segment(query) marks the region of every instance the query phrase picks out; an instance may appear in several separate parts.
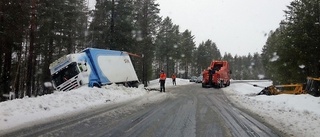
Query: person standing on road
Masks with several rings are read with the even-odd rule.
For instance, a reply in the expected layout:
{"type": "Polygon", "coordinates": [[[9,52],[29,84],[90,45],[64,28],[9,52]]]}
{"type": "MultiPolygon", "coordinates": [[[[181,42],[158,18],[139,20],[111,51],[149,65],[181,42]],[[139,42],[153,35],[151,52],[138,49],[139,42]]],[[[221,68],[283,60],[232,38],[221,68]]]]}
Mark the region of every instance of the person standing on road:
{"type": "Polygon", "coordinates": [[[159,82],[160,82],[160,92],[162,92],[162,89],[164,93],[165,91],[165,87],[166,75],[163,70],[161,70],[159,82]]]}
{"type": "Polygon", "coordinates": [[[173,73],[171,77],[172,79],[173,85],[176,85],[176,75],[173,73]]]}

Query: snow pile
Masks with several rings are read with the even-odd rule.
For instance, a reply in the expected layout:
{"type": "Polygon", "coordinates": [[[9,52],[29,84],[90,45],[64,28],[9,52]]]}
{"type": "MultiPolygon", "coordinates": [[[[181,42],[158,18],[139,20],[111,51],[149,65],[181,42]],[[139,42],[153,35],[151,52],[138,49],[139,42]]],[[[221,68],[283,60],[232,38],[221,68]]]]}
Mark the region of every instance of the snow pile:
{"type": "MultiPolygon", "coordinates": [[[[189,79],[183,79],[177,78],[176,81],[176,85],[179,86],[184,85],[191,84],[194,82],[189,82],[189,79]]],[[[148,87],[153,88],[160,88],[160,86],[159,79],[154,80],[150,81],[149,85],[148,86],[148,87]]],[[[167,78],[166,80],[165,87],[170,87],[174,86],[171,78],[167,78]]]]}
{"type": "MultiPolygon", "coordinates": [[[[22,127],[29,124],[43,121],[48,120],[51,118],[62,116],[68,114],[76,113],[84,110],[100,106],[106,104],[110,104],[123,102],[131,99],[135,99],[142,96],[147,96],[147,94],[161,94],[158,92],[152,92],[146,91],[142,84],[137,88],[129,88],[112,84],[114,85],[108,85],[101,88],[90,88],[84,86],[74,90],[66,92],[56,92],[42,96],[34,98],[30,98],[26,97],[22,99],[17,99],[0,103],[0,134],[8,130],[13,130],[17,127],[22,127]]],[[[178,78],[176,82],[178,86],[180,85],[191,84],[188,80],[178,78]]],[[[159,87],[159,80],[150,81],[150,87],[158,89],[159,87]]],[[[172,79],[167,77],[166,84],[166,88],[172,87],[172,79]]],[[[151,98],[162,98],[165,96],[158,95],[160,96],[155,95],[151,98]]]]}
{"type": "Polygon", "coordinates": [[[53,116],[62,115],[68,113],[72,113],[81,111],[85,109],[103,104],[107,102],[113,103],[127,100],[131,98],[142,96],[147,93],[142,87],[136,88],[128,88],[121,86],[113,85],[109,85],[111,86],[106,86],[100,89],[98,88],[81,87],[81,88],[67,92],[53,92],[55,93],[34,98],[30,98],[26,97],[22,99],[17,99],[0,103],[0,131],[2,130],[11,128],[21,124],[41,119],[49,118],[53,116]]]}
{"type": "Polygon", "coordinates": [[[320,135],[320,98],[312,96],[308,94],[300,95],[291,95],[281,94],[283,95],[270,96],[262,95],[256,96],[256,94],[262,90],[262,88],[254,87],[253,88],[253,84],[264,86],[268,86],[273,83],[265,81],[264,82],[232,83],[230,87],[224,88],[224,90],[228,97],[241,107],[249,110],[255,113],[267,121],[278,129],[282,130],[283,132],[290,133],[294,136],[308,136],[308,137],[320,135]]]}
{"type": "MultiPolygon", "coordinates": [[[[45,120],[53,119],[56,117],[62,117],[67,114],[74,114],[84,110],[90,109],[104,105],[114,104],[142,97],[148,101],[160,100],[166,98],[166,95],[159,92],[154,92],[146,91],[141,84],[138,88],[128,88],[121,86],[113,85],[109,85],[101,88],[94,88],[84,87],[68,92],[58,92],[34,98],[27,98],[13,100],[0,103],[0,133],[8,132],[10,130],[39,123],[45,120]]],[[[302,136],[315,137],[320,135],[320,98],[314,97],[308,94],[302,95],[279,95],[273,96],[259,95],[255,95],[263,89],[252,85],[268,86],[273,83],[270,81],[232,81],[231,86],[224,88],[222,88],[229,99],[236,104],[255,113],[272,125],[286,133],[289,133],[293,136],[302,136]]],[[[190,81],[187,79],[176,79],[177,86],[181,86],[195,83],[190,81]]],[[[151,88],[159,89],[159,78],[150,82],[148,87],[151,88]]],[[[173,86],[171,77],[166,79],[166,88],[170,89],[173,86]]]]}

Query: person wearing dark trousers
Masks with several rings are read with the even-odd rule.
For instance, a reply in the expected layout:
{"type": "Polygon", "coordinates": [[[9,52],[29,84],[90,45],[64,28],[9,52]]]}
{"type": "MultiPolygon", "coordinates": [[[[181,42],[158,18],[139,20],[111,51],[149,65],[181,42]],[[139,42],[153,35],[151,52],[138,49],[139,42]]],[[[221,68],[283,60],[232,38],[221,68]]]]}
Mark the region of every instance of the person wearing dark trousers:
{"type": "Polygon", "coordinates": [[[161,70],[159,82],[160,82],[160,92],[163,92],[161,91],[165,92],[165,87],[166,75],[163,70],[161,70]]]}
{"type": "Polygon", "coordinates": [[[173,73],[171,77],[172,79],[173,85],[176,85],[176,75],[173,73]]]}

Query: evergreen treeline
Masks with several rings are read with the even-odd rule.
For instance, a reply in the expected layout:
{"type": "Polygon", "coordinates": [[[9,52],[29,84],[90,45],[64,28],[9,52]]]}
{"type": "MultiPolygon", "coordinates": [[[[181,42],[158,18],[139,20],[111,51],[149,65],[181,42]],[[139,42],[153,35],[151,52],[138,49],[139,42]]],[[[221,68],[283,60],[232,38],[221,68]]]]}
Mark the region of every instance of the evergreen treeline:
{"type": "Polygon", "coordinates": [[[316,22],[316,15],[320,16],[317,7],[317,3],[305,3],[301,1],[294,1],[285,13],[287,17],[277,31],[271,32],[267,42],[263,49],[263,55],[256,53],[245,56],[232,55],[226,52],[222,57],[218,47],[224,45],[216,45],[213,40],[205,40],[197,46],[194,41],[195,37],[190,30],[180,30],[179,25],[174,24],[170,17],[160,17],[159,12],[159,6],[155,0],[97,0],[95,10],[89,11],[84,0],[57,0],[53,1],[45,0],[16,1],[12,0],[0,0],[0,7],[0,95],[7,94],[11,91],[19,98],[26,96],[39,95],[43,94],[44,87],[43,83],[51,80],[49,69],[49,64],[63,55],[80,51],[88,47],[127,51],[138,55],[138,57],[132,56],[133,63],[138,76],[145,85],[148,80],[157,78],[160,70],[164,70],[168,76],[175,72],[179,78],[188,78],[194,75],[199,76],[203,69],[207,68],[211,61],[215,59],[222,59],[230,62],[233,79],[262,79],[266,69],[266,77],[281,81],[291,77],[295,79],[300,79],[307,75],[319,75],[319,58],[317,44],[319,45],[319,26],[316,22]],[[298,66],[293,68],[292,64],[298,66]],[[309,10],[301,10],[304,8],[309,10]]]}
{"type": "Polygon", "coordinates": [[[302,83],[306,82],[306,76],[316,77],[320,77],[320,23],[320,0],[295,0],[288,6],[288,8],[285,12],[285,19],[281,21],[280,25],[275,31],[271,31],[267,40],[266,44],[263,48],[262,56],[267,76],[272,79],[276,83],[302,83]]]}
{"type": "Polygon", "coordinates": [[[85,40],[85,33],[87,29],[88,12],[86,4],[83,0],[57,0],[53,1],[47,0],[32,0],[28,1],[6,0],[0,0],[0,58],[0,95],[6,94],[10,91],[14,92],[17,98],[21,98],[25,96],[39,95],[43,90],[45,81],[51,81],[50,73],[48,68],[50,63],[56,59],[66,54],[79,51],[87,47],[85,40]]]}

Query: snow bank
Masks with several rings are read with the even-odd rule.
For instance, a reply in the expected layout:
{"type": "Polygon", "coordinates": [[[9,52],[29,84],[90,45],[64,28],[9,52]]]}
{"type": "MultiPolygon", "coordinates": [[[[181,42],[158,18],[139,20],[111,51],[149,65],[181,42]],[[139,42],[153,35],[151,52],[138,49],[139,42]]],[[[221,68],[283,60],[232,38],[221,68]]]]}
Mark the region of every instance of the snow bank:
{"type": "MultiPolygon", "coordinates": [[[[57,91],[52,94],[30,98],[26,97],[22,99],[18,99],[2,102],[0,104],[0,133],[2,133],[29,125],[30,123],[35,124],[52,119],[56,117],[62,117],[65,115],[76,113],[84,110],[96,107],[107,104],[119,103],[122,102],[137,98],[143,96],[147,97],[144,99],[149,99],[155,101],[166,97],[158,92],[152,92],[146,91],[142,84],[137,88],[129,88],[112,84],[114,85],[108,85],[101,88],[97,88],[81,87],[78,89],[66,92],[59,92],[57,91]]],[[[149,83],[149,87],[154,88],[159,88],[159,80],[154,80],[149,83]]],[[[188,80],[177,78],[177,86],[181,85],[190,84],[188,80]]],[[[166,81],[166,88],[172,87],[172,79],[168,78],[166,81]]]]}
{"type": "MultiPolygon", "coordinates": [[[[193,82],[189,82],[189,79],[183,79],[177,78],[176,81],[176,86],[180,86],[189,84],[193,84],[193,82]]],[[[151,80],[148,87],[153,88],[160,88],[160,86],[159,79],[154,79],[156,80],[151,80]]],[[[171,78],[167,78],[166,81],[165,85],[166,89],[167,87],[169,88],[174,86],[171,78]]]]}
{"type": "Polygon", "coordinates": [[[34,98],[30,98],[26,97],[22,99],[17,99],[0,103],[0,131],[12,128],[19,125],[22,125],[29,122],[35,121],[65,114],[78,112],[89,108],[101,105],[100,104],[121,102],[147,94],[143,87],[135,88],[128,88],[121,86],[114,85],[110,85],[102,88],[96,88],[82,87],[78,89],[67,92],[53,92],[55,93],[34,98]]]}
{"type": "Polygon", "coordinates": [[[286,133],[290,133],[294,136],[302,136],[315,137],[320,135],[320,98],[314,97],[308,94],[300,95],[289,95],[281,94],[283,95],[270,96],[262,95],[256,96],[256,93],[260,92],[263,88],[253,87],[253,84],[257,84],[263,86],[267,86],[273,84],[270,82],[258,82],[256,83],[252,82],[247,83],[232,83],[231,86],[223,89],[229,98],[236,104],[255,113],[264,119],[277,128],[286,133]]]}
{"type": "MultiPolygon", "coordinates": [[[[149,92],[144,89],[142,84],[137,88],[127,88],[122,86],[112,85],[101,88],[94,88],[82,87],[78,89],[67,92],[53,92],[55,93],[33,98],[29,98],[17,99],[0,103],[0,133],[3,133],[18,128],[39,122],[56,117],[62,117],[67,114],[73,114],[87,109],[91,109],[95,107],[122,102],[141,97],[148,101],[148,100],[152,101],[164,99],[166,94],[162,94],[159,92],[149,92]]],[[[320,135],[320,99],[307,94],[303,95],[286,95],[268,96],[264,95],[256,96],[256,93],[260,92],[261,88],[252,86],[255,84],[262,86],[268,86],[273,83],[270,81],[232,81],[230,86],[223,89],[229,99],[236,104],[255,113],[259,116],[264,119],[277,128],[286,133],[290,133],[294,136],[300,137],[301,136],[315,137],[320,135]]],[[[182,86],[188,84],[194,84],[187,79],[177,79],[177,86],[182,86]]],[[[157,79],[149,82],[149,88],[159,88],[159,79],[157,79]]],[[[171,78],[167,78],[165,87],[169,89],[173,87],[171,78]]]]}

